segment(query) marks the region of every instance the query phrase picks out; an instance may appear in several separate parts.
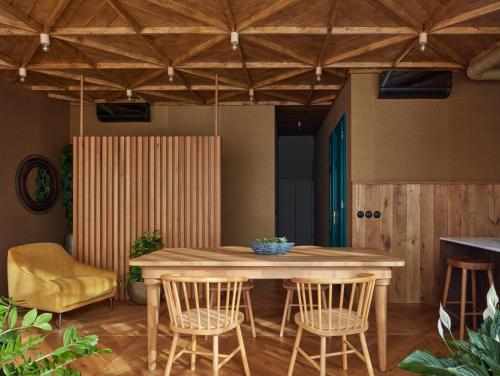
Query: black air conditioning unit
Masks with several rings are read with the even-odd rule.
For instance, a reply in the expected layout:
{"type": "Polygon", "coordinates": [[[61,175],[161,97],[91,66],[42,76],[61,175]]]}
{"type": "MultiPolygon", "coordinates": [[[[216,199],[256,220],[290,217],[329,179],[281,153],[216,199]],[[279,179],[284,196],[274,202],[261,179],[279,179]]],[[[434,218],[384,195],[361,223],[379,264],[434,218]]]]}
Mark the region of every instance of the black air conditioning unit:
{"type": "Polygon", "coordinates": [[[104,122],[150,122],[150,103],[99,103],[96,107],[96,111],[99,121],[104,122]]]}
{"type": "Polygon", "coordinates": [[[448,97],[451,92],[452,84],[452,75],[451,71],[401,71],[385,71],[379,74],[379,99],[443,99],[448,97]]]}

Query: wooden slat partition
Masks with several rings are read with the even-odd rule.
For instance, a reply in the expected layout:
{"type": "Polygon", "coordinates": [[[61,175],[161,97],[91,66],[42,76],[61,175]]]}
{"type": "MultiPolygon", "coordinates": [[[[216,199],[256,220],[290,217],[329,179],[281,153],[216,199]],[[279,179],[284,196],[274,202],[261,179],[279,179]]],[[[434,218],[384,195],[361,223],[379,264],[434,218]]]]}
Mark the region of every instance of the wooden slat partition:
{"type": "Polygon", "coordinates": [[[440,263],[440,236],[491,236],[500,237],[500,184],[421,183],[361,184],[353,183],[352,243],[353,247],[378,247],[406,260],[407,267],[395,269],[389,297],[391,302],[411,303],[439,301],[441,294],[440,280],[441,276],[440,263]],[[379,211],[383,214],[380,218],[357,218],[357,211],[379,211]]]}
{"type": "Polygon", "coordinates": [[[74,156],[74,257],[83,262],[103,268],[115,270],[119,277],[119,298],[125,298],[126,276],[131,245],[145,230],[161,230],[164,245],[168,247],[189,247],[196,248],[220,246],[220,185],[220,137],[116,137],[77,137],[73,138],[74,156]]]}

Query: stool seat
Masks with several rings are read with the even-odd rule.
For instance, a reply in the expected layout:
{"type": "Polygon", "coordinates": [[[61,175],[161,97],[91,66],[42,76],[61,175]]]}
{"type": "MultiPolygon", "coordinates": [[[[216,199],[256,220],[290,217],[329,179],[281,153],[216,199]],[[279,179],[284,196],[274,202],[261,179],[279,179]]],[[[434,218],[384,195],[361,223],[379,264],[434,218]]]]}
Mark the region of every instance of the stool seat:
{"type": "Polygon", "coordinates": [[[463,257],[448,257],[446,261],[447,261],[447,265],[457,268],[463,269],[470,270],[482,271],[493,270],[494,264],[486,260],[463,257]]]}

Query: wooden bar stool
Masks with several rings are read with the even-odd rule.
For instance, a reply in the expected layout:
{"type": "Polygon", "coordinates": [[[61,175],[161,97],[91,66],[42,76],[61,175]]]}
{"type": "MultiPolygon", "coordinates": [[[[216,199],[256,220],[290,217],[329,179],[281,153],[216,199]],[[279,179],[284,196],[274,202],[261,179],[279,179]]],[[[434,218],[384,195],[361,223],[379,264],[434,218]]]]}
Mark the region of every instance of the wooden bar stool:
{"type": "Polygon", "coordinates": [[[184,354],[191,354],[191,371],[195,371],[196,355],[212,358],[213,375],[218,376],[220,368],[224,365],[239,352],[242,358],[245,376],[250,376],[250,372],[240,326],[245,316],[239,310],[243,283],[248,282],[247,278],[239,278],[223,277],[219,278],[203,277],[186,277],[162,275],[161,278],[165,294],[170,321],[170,328],[174,334],[164,376],[169,376],[174,361],[184,354]],[[228,355],[219,353],[219,336],[235,329],[238,342],[238,347],[228,355]],[[208,352],[197,351],[197,336],[213,336],[213,352],[208,352]],[[176,353],[179,335],[188,335],[192,338],[189,349],[185,347],[176,353]],[[210,290],[211,286],[216,286],[215,303],[212,307],[210,290]],[[225,298],[222,297],[222,287],[225,287],[225,298]],[[205,302],[200,299],[201,293],[206,297],[205,302]],[[189,291],[193,292],[194,298],[191,299],[189,291]]]}
{"type": "MultiPolygon", "coordinates": [[[[282,320],[280,331],[280,337],[283,337],[286,321],[291,321],[291,315],[292,307],[299,307],[299,304],[293,304],[295,293],[297,290],[297,285],[290,280],[284,280],[283,287],[286,291],[286,296],[285,303],[282,320]]],[[[326,286],[322,286],[322,293],[323,305],[326,306],[326,301],[325,292],[326,286]]],[[[313,291],[315,291],[317,287],[313,285],[313,291]]]]}
{"type": "MultiPolygon", "coordinates": [[[[249,321],[251,326],[252,335],[255,339],[256,334],[254,318],[251,300],[250,292],[254,287],[253,281],[248,281],[243,283],[242,288],[242,292],[243,300],[244,304],[240,305],[240,308],[245,308],[245,319],[249,321]]],[[[215,297],[217,290],[217,286],[211,286],[210,290],[211,292],[211,301],[213,305],[215,301],[215,297]]],[[[222,293],[226,293],[225,286],[222,286],[222,293]]]]}
{"type": "Polygon", "coordinates": [[[488,261],[462,257],[447,257],[447,268],[442,305],[444,308],[448,304],[460,304],[460,313],[459,317],[460,323],[460,338],[462,341],[465,337],[465,316],[473,316],[473,330],[477,329],[477,316],[481,316],[483,314],[477,311],[477,271],[486,271],[488,279],[490,285],[494,283],[493,272],[494,264],[488,261]],[[448,296],[451,277],[453,268],[461,269],[461,296],[459,301],[448,301],[448,296]],[[468,301],[467,298],[467,285],[468,271],[471,272],[471,285],[472,290],[471,295],[472,300],[468,301]],[[472,304],[472,311],[466,313],[466,304],[472,304]]]}
{"type": "Polygon", "coordinates": [[[320,372],[320,376],[326,376],[326,358],[333,356],[342,356],[343,369],[347,371],[347,355],[354,353],[366,364],[368,376],[374,376],[374,374],[366,341],[365,333],[368,329],[368,318],[375,285],[376,277],[370,274],[364,274],[354,278],[313,279],[309,278],[295,278],[291,280],[297,284],[300,312],[295,315],[295,322],[299,326],[287,376],[292,376],[298,352],[315,368],[320,372]],[[320,336],[320,355],[310,356],[300,346],[301,338],[304,330],[310,333],[320,336]],[[326,340],[330,337],[337,337],[341,338],[342,348],[340,352],[326,353],[326,340]],[[348,341],[347,336],[358,335],[361,343],[362,353],[358,350],[348,341]],[[320,292],[325,285],[327,289],[327,305],[323,306],[320,292]],[[312,287],[316,287],[316,292],[313,292],[312,287]],[[320,361],[318,366],[317,359],[320,361]]]}

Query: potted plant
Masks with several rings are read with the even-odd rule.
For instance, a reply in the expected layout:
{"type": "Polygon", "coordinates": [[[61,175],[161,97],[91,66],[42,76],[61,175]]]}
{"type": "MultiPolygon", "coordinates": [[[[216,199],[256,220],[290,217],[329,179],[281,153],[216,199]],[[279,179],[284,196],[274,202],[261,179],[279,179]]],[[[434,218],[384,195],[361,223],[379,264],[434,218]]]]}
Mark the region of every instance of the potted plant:
{"type": "Polygon", "coordinates": [[[257,239],[251,243],[251,248],[256,254],[261,255],[279,255],[287,253],[296,243],[288,242],[287,237],[273,237],[271,238],[267,238],[257,239]]]}
{"type": "Polygon", "coordinates": [[[487,296],[487,307],[483,314],[483,323],[477,331],[468,330],[468,341],[454,339],[451,329],[451,322],[450,318],[441,305],[440,310],[440,317],[438,321],[438,330],[449,352],[449,356],[440,358],[425,350],[417,350],[399,364],[399,368],[422,375],[435,376],[461,375],[466,376],[500,376],[500,310],[498,306],[499,299],[492,284],[487,296]],[[447,329],[451,338],[446,338],[443,326],[447,329]]]}
{"type": "MultiPolygon", "coordinates": [[[[146,287],[143,280],[141,267],[135,266],[130,266],[129,268],[127,289],[129,297],[133,302],[139,305],[147,305],[147,300],[146,287]]],[[[145,231],[142,236],[135,241],[131,249],[131,258],[135,258],[155,251],[159,249],[163,246],[162,243],[160,231],[145,231]]]]}
{"type": "Polygon", "coordinates": [[[65,248],[69,254],[72,254],[73,248],[73,172],[73,149],[71,144],[64,147],[60,159],[61,176],[60,180],[63,204],[66,220],[67,218],[66,226],[67,234],[65,240],[65,248]]]}
{"type": "Polygon", "coordinates": [[[52,318],[52,313],[38,314],[36,309],[30,309],[19,323],[18,316],[18,311],[14,303],[8,298],[0,297],[0,376],[45,375],[81,375],[78,371],[70,368],[70,364],[80,358],[103,353],[111,353],[110,349],[97,347],[99,339],[96,335],[79,336],[74,326],[69,327],[64,330],[62,346],[47,354],[40,354],[38,348],[52,328],[49,322],[52,318]],[[42,335],[30,335],[38,331],[42,335]]]}

